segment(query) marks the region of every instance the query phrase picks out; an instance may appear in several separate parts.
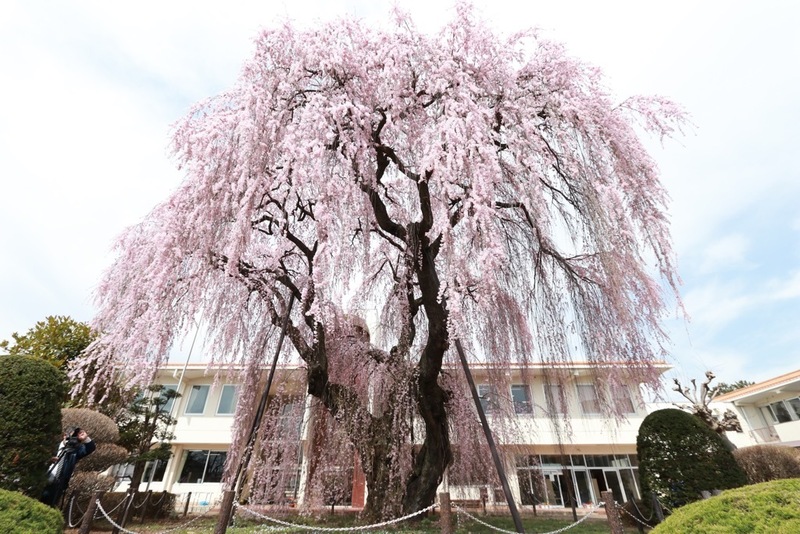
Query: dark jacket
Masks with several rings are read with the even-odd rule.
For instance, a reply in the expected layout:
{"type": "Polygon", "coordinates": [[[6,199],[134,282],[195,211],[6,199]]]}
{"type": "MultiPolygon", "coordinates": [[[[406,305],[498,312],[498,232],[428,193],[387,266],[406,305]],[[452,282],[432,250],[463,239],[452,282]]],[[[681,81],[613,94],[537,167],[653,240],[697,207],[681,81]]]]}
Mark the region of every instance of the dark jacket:
{"type": "Polygon", "coordinates": [[[96,443],[90,439],[85,442],[80,443],[75,447],[68,447],[66,439],[61,443],[57,453],[58,461],[51,466],[48,471],[48,485],[46,486],[41,498],[41,502],[50,506],[56,506],[61,496],[68,486],[70,480],[78,461],[96,450],[96,443]]]}

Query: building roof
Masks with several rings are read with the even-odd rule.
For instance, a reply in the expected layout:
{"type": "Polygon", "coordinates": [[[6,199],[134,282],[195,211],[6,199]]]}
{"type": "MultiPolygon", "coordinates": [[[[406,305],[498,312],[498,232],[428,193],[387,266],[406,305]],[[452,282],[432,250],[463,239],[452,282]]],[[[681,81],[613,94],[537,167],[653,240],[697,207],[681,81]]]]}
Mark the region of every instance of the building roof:
{"type": "Polygon", "coordinates": [[[796,391],[800,392],[800,369],[733,391],[716,397],[713,402],[729,402],[745,400],[757,400],[770,394],[778,393],[784,390],[796,391]]]}

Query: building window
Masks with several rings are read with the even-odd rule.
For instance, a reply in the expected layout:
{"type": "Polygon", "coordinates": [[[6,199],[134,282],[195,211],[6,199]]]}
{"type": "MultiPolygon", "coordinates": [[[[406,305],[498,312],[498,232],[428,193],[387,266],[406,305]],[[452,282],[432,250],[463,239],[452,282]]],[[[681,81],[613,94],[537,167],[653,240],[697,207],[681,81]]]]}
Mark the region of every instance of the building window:
{"type": "Polygon", "coordinates": [[[593,384],[577,384],[577,389],[578,397],[583,414],[588,415],[593,415],[600,414],[600,408],[596,389],[593,384]]]}
{"type": "Polygon", "coordinates": [[[488,384],[479,384],[477,387],[479,397],[484,413],[490,413],[495,410],[497,404],[495,386],[488,384]]]}
{"type": "Polygon", "coordinates": [[[622,387],[611,388],[614,403],[616,410],[623,414],[635,414],[636,412],[634,405],[631,398],[630,392],[627,386],[620,386],[622,387]]]}
{"type": "Polygon", "coordinates": [[[175,393],[177,389],[177,384],[171,384],[167,385],[162,385],[162,390],[161,388],[160,394],[163,404],[160,409],[161,412],[166,413],[171,413],[176,397],[175,393]]]}
{"type": "Polygon", "coordinates": [[[203,414],[210,387],[207,385],[196,385],[192,386],[189,398],[185,412],[186,415],[197,414],[203,414]]]}
{"type": "Polygon", "coordinates": [[[163,482],[167,464],[167,460],[157,460],[153,461],[148,461],[145,465],[144,471],[141,482],[143,483],[152,482],[163,482]],[[151,476],[153,477],[151,481],[151,476]]]}
{"type": "Polygon", "coordinates": [[[777,423],[781,423],[790,422],[792,418],[790,413],[783,401],[778,401],[768,405],[768,408],[772,415],[773,421],[777,423]]]}
{"type": "Polygon", "coordinates": [[[522,385],[512,385],[511,389],[512,398],[515,414],[531,414],[533,411],[530,396],[530,389],[528,385],[524,384],[522,385]]]}
{"type": "Polygon", "coordinates": [[[222,386],[217,412],[218,415],[230,415],[234,414],[238,397],[239,388],[235,385],[229,385],[231,384],[222,386]]]}
{"type": "Polygon", "coordinates": [[[794,413],[795,417],[800,420],[800,398],[792,398],[787,401],[791,408],[794,413]]]}
{"type": "Polygon", "coordinates": [[[207,483],[220,482],[221,480],[227,453],[224,451],[200,450],[188,450],[184,455],[184,463],[179,478],[179,483],[207,483]]]}
{"type": "Polygon", "coordinates": [[[563,388],[560,384],[549,384],[545,386],[545,395],[548,412],[551,414],[566,414],[565,398],[563,388]]]}

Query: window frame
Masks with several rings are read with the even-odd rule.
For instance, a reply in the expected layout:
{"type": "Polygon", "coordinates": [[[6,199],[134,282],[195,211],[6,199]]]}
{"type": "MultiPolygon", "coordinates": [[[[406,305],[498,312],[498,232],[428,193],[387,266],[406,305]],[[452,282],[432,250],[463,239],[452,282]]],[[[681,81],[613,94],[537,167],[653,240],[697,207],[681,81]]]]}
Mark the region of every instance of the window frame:
{"type": "Polygon", "coordinates": [[[622,403],[626,403],[625,407],[627,410],[628,404],[630,407],[630,411],[621,411],[620,413],[627,415],[633,415],[637,414],[636,404],[635,403],[629,386],[624,384],[614,388],[608,388],[610,389],[615,408],[619,408],[622,403]]]}
{"type": "Polygon", "coordinates": [[[582,415],[587,416],[598,416],[603,414],[600,406],[600,400],[596,385],[592,383],[576,383],[575,385],[579,404],[581,408],[582,415]],[[593,398],[584,398],[580,391],[588,391],[589,387],[593,393],[593,398]],[[586,403],[592,402],[596,411],[587,411],[586,403]]]}
{"type": "Polygon", "coordinates": [[[490,414],[496,412],[498,407],[497,402],[497,388],[492,384],[485,383],[477,385],[477,390],[481,405],[485,414],[490,414]]]}
{"type": "Polygon", "coordinates": [[[511,399],[515,415],[534,415],[534,408],[532,400],[532,392],[529,384],[521,383],[523,384],[511,384],[510,389],[511,399]],[[514,394],[515,390],[524,392],[525,399],[520,401],[516,400],[514,394]]]}
{"type": "Polygon", "coordinates": [[[204,384],[196,384],[191,386],[190,393],[188,397],[187,403],[184,409],[184,415],[203,415],[205,412],[206,406],[208,402],[208,398],[210,390],[210,385],[204,384]],[[197,391],[201,390],[205,387],[205,395],[203,400],[203,404],[202,408],[199,412],[195,411],[188,411],[193,404],[195,397],[196,388],[198,388],[197,391]]]}
{"type": "Polygon", "coordinates": [[[219,398],[217,404],[215,415],[220,416],[233,416],[235,413],[239,398],[239,393],[240,387],[236,384],[224,384],[220,389],[220,393],[219,398]],[[231,401],[231,412],[224,412],[220,411],[223,399],[224,391],[225,393],[226,388],[232,388],[234,392],[231,401]]]}
{"type": "Polygon", "coordinates": [[[554,415],[566,415],[568,412],[566,394],[562,384],[543,383],[543,387],[545,398],[545,404],[549,414],[554,415]],[[553,390],[556,390],[557,395],[553,396],[553,390]]]}
{"type": "Polygon", "coordinates": [[[185,484],[200,484],[221,483],[222,471],[219,472],[219,480],[210,481],[206,480],[208,476],[208,470],[212,455],[222,456],[222,461],[221,465],[223,469],[227,456],[228,450],[201,449],[186,449],[184,452],[181,468],[178,474],[178,483],[185,484]],[[195,480],[182,481],[188,460],[192,453],[205,453],[205,457],[199,482],[195,480]]]}
{"type": "Polygon", "coordinates": [[[171,414],[176,402],[178,399],[177,392],[178,384],[177,383],[173,384],[161,384],[162,390],[158,393],[161,397],[165,396],[166,391],[172,391],[176,393],[176,395],[169,399],[167,401],[160,409],[160,413],[166,413],[171,414]]]}

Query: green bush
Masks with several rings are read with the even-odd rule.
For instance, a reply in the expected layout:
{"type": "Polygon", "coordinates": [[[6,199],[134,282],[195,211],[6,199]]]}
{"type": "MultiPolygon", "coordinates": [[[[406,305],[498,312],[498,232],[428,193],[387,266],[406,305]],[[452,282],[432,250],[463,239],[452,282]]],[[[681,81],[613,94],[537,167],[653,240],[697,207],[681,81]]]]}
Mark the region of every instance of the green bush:
{"type": "Polygon", "coordinates": [[[60,406],[65,396],[64,375],[47,361],[25,356],[5,356],[0,358],[0,488],[21,492],[38,499],[46,482],[46,469],[61,437],[61,415],[60,406]]]}
{"type": "Polygon", "coordinates": [[[745,534],[758,533],[781,534],[795,534],[800,532],[800,479],[783,479],[729,490],[715,497],[688,505],[677,510],[661,524],[652,531],[653,534],[681,534],[685,533],[702,534],[745,534]]]}
{"type": "Polygon", "coordinates": [[[60,512],[20,493],[0,489],[0,532],[20,534],[36,534],[49,533],[58,534],[63,532],[63,519],[60,512]]]}
{"type": "Polygon", "coordinates": [[[736,450],[733,454],[737,462],[747,475],[749,483],[754,484],[774,480],[800,477],[800,450],[791,448],[771,445],[757,445],[736,450]]]}
{"type": "Polygon", "coordinates": [[[654,493],[667,508],[676,508],[702,498],[701,492],[734,488],[747,484],[746,476],[737,463],[721,437],[692,415],[677,409],[664,409],[652,413],[643,420],[637,438],[637,450],[640,464],[639,473],[645,493],[654,493]]]}

